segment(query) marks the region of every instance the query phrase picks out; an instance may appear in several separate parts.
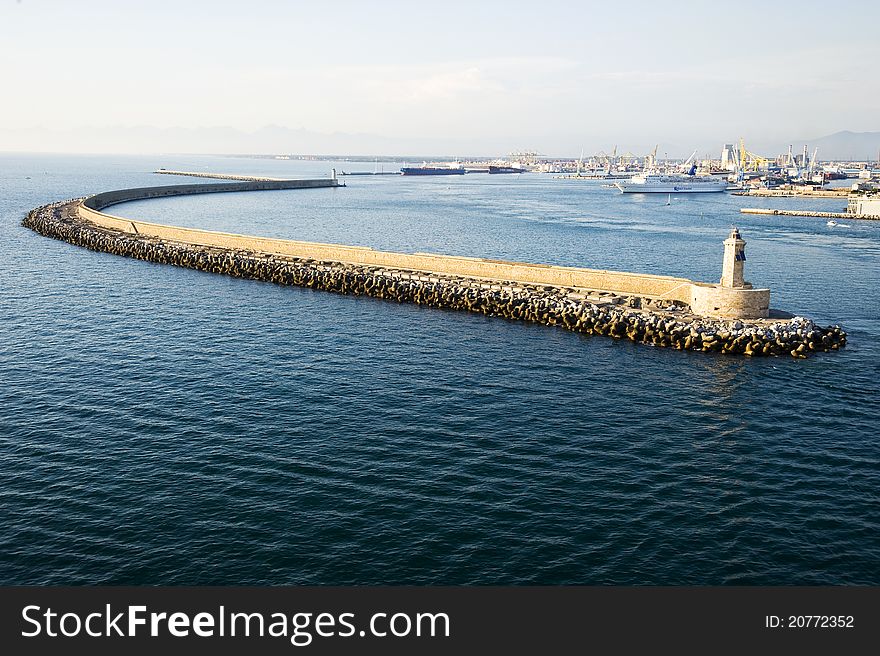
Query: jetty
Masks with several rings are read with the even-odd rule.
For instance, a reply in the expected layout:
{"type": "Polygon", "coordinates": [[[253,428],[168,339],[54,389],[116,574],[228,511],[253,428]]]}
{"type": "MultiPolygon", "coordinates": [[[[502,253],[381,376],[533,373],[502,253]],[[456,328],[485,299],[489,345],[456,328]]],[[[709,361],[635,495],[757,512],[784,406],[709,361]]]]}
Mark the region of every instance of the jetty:
{"type": "Polygon", "coordinates": [[[399,170],[395,171],[353,171],[347,172],[343,170],[338,174],[341,176],[384,176],[393,175],[398,176],[402,174],[399,170]]]}
{"type": "Polygon", "coordinates": [[[812,217],[835,219],[879,220],[880,216],[874,215],[866,215],[854,214],[847,212],[828,212],[808,210],[788,210],[755,208],[743,208],[739,211],[744,214],[774,215],[785,216],[812,217]]]}
{"type": "Polygon", "coordinates": [[[720,283],[707,283],[666,276],[422,253],[393,253],[355,246],[255,237],[139,221],[104,213],[106,207],[133,200],[193,194],[288,189],[304,190],[342,186],[335,177],[313,180],[243,180],[234,182],[159,186],[111,191],[42,206],[29,212],[22,223],[38,233],[93,250],[237,277],[449,309],[557,326],[587,335],[601,335],[680,350],[748,355],[788,355],[802,359],[812,352],[836,350],[846,343],[846,334],[840,326],[821,327],[806,318],[769,316],[770,289],[754,287],[744,279],[745,242],[735,228],[725,241],[720,283]]]}
{"type": "Polygon", "coordinates": [[[847,208],[845,212],[832,212],[818,211],[806,209],[802,210],[788,210],[757,208],[741,208],[740,213],[751,214],[816,217],[834,219],[880,220],[880,197],[873,195],[859,195],[849,199],[847,208]]]}
{"type": "Polygon", "coordinates": [[[227,180],[256,182],[261,181],[283,181],[287,179],[258,176],[252,176],[237,174],[211,173],[209,172],[195,172],[159,169],[152,172],[156,174],[190,177],[216,179],[227,180]]]}
{"type": "Polygon", "coordinates": [[[855,195],[850,188],[842,187],[841,188],[821,189],[799,188],[757,188],[744,191],[734,191],[731,195],[741,196],[762,197],[808,198],[822,198],[836,200],[849,198],[855,195]]]}

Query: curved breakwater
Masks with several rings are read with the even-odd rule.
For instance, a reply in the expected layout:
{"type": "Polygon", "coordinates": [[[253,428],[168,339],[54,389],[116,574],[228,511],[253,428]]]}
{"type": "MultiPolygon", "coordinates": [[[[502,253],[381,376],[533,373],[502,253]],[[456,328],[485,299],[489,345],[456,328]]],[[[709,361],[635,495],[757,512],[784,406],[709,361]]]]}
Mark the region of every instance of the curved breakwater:
{"type": "Polygon", "coordinates": [[[514,320],[530,321],[560,327],[587,335],[599,335],[681,350],[757,356],[779,355],[805,358],[811,353],[835,350],[846,344],[846,334],[839,326],[821,327],[806,318],[726,321],[693,315],[687,305],[678,301],[515,281],[493,280],[402,269],[287,256],[240,248],[203,246],[97,225],[81,216],[82,198],[42,206],[30,211],[22,223],[40,234],[93,250],[154,262],[283,285],[293,285],[357,296],[366,296],[445,309],[469,311],[514,320]]]}

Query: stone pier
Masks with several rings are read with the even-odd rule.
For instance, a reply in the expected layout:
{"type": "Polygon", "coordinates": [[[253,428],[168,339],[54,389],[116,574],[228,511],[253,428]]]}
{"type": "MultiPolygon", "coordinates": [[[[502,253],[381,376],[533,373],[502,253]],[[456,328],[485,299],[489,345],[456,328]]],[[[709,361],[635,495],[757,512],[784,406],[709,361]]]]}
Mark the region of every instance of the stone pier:
{"type": "Polygon", "coordinates": [[[804,357],[810,352],[834,350],[845,344],[846,334],[838,327],[820,328],[807,319],[769,320],[769,289],[755,289],[744,280],[745,243],[736,229],[725,242],[721,284],[700,283],[674,277],[419,253],[409,254],[378,251],[369,248],[256,237],[170,226],[113,216],[102,211],[111,205],[137,199],[201,193],[337,187],[336,177],[319,180],[265,180],[215,184],[176,185],[120,190],[40,207],[30,212],[23,223],[37,232],[87,248],[145,260],[288,285],[296,285],[354,295],[362,295],[559,326],[582,333],[602,335],[681,350],[804,357]]]}

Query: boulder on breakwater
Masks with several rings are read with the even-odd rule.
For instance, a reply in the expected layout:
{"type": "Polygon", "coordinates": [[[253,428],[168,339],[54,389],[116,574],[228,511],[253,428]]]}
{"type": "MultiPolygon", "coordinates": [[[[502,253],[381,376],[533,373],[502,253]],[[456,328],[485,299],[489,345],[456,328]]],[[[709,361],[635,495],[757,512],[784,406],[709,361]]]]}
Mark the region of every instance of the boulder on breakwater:
{"type": "Polygon", "coordinates": [[[805,358],[811,353],[835,350],[846,344],[846,333],[840,326],[820,327],[808,319],[797,317],[790,320],[721,320],[695,316],[682,303],[561,287],[542,286],[397,269],[280,256],[262,252],[200,246],[100,227],[79,217],[76,200],[50,204],[30,211],[22,224],[43,235],[89,249],[154,262],[284,285],[293,285],[357,296],[366,296],[453,310],[463,310],[510,319],[536,322],[589,335],[599,335],[681,350],[757,356],[779,355],[805,358]]]}

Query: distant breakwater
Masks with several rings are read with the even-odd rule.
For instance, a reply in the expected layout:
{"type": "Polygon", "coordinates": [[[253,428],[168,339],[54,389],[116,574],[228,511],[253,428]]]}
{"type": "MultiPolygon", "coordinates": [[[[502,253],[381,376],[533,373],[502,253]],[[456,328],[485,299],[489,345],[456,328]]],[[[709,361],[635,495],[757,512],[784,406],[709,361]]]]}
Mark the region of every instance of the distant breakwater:
{"type": "Polygon", "coordinates": [[[777,216],[819,217],[817,218],[840,219],[873,220],[880,220],[880,216],[861,214],[855,214],[848,212],[830,212],[806,210],[790,210],[776,209],[754,208],[741,208],[740,212],[744,214],[755,214],[777,216]]]}
{"type": "Polygon", "coordinates": [[[198,172],[158,169],[152,173],[163,175],[204,178],[236,181],[255,182],[264,182],[268,181],[277,182],[283,182],[287,179],[262,176],[253,176],[237,174],[227,174],[207,172],[198,172]]]}
{"type": "Polygon", "coordinates": [[[725,320],[694,316],[683,302],[546,285],[533,285],[515,281],[489,280],[390,267],[372,266],[281,255],[240,248],[205,246],[103,226],[82,217],[83,198],[45,205],[30,211],[22,223],[38,233],[96,251],[282,285],[292,285],[356,296],[364,296],[453,310],[465,310],[486,315],[562,327],[585,335],[599,335],[681,350],[757,356],[782,355],[805,359],[810,353],[835,350],[846,344],[846,333],[838,326],[820,327],[808,319],[796,317],[789,320],[725,320]]]}

